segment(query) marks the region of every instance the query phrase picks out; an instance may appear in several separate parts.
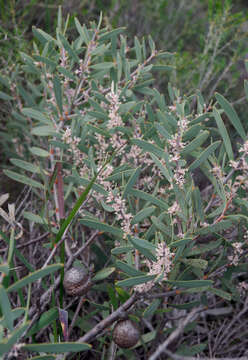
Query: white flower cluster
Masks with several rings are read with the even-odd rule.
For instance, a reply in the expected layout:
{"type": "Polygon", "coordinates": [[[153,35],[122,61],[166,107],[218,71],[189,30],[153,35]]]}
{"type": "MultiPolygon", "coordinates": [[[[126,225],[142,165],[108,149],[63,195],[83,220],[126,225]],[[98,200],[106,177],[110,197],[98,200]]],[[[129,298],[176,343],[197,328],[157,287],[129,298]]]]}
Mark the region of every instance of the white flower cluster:
{"type": "Polygon", "coordinates": [[[131,221],[133,217],[132,214],[127,212],[125,200],[121,198],[120,194],[116,194],[115,195],[113,191],[110,191],[107,198],[107,203],[109,203],[114,209],[117,216],[116,219],[121,221],[121,227],[124,233],[124,236],[131,235],[132,233],[132,228],[131,221]]]}
{"type": "MultiPolygon", "coordinates": [[[[187,169],[182,167],[180,164],[180,157],[181,159],[180,151],[185,147],[185,143],[181,141],[181,136],[180,134],[176,134],[171,138],[173,139],[168,140],[168,144],[170,145],[170,150],[169,148],[170,154],[170,161],[171,163],[175,163],[174,176],[174,180],[179,187],[182,188],[185,182],[185,175],[187,171],[187,169]]],[[[184,127],[186,126],[184,123],[184,127]]]]}
{"type": "MultiPolygon", "coordinates": [[[[172,264],[172,259],[174,255],[166,245],[165,243],[160,243],[157,245],[156,252],[156,256],[157,260],[156,262],[152,262],[146,261],[146,263],[149,269],[149,271],[147,275],[156,275],[163,274],[163,278],[159,281],[163,281],[168,279],[168,275],[171,270],[172,264]]],[[[154,286],[154,282],[153,280],[146,283],[135,286],[135,291],[139,292],[140,293],[147,292],[154,286]]]]}
{"type": "Polygon", "coordinates": [[[67,127],[64,134],[63,133],[62,139],[66,144],[70,145],[69,152],[71,152],[73,156],[74,161],[76,166],[80,165],[82,162],[83,153],[78,149],[78,144],[80,143],[81,139],[78,137],[72,137],[72,135],[70,127],[67,127]]]}
{"type": "MultiPolygon", "coordinates": [[[[106,96],[106,98],[110,101],[109,110],[108,117],[109,115],[109,120],[107,126],[110,130],[116,127],[122,127],[125,125],[124,124],[121,117],[118,112],[120,107],[121,103],[119,100],[120,91],[118,89],[115,93],[114,90],[114,84],[112,84],[111,89],[111,90],[106,96]]],[[[113,135],[111,139],[111,143],[114,149],[117,149],[125,145],[126,141],[126,140],[122,139],[121,134],[118,130],[117,132],[113,133],[113,135]]],[[[119,153],[123,153],[124,150],[123,147],[119,153]]]]}
{"type": "Polygon", "coordinates": [[[234,249],[234,254],[229,256],[228,257],[229,260],[231,265],[237,266],[239,261],[240,256],[243,254],[244,250],[242,249],[242,245],[244,245],[240,242],[234,242],[236,243],[232,243],[232,245],[234,249]]]}

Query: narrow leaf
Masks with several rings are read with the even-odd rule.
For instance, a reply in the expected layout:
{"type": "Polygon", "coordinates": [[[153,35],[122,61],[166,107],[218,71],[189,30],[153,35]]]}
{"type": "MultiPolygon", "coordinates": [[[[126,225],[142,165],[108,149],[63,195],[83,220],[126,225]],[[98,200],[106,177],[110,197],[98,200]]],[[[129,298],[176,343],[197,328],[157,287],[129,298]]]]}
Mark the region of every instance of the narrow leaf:
{"type": "Polygon", "coordinates": [[[214,107],[213,112],[216,122],[223,140],[227,154],[228,154],[229,160],[233,160],[234,157],[231,142],[229,136],[223,121],[220,114],[218,110],[214,107]]]}
{"type": "Polygon", "coordinates": [[[62,93],[62,90],[60,80],[58,76],[56,75],[55,75],[53,80],[53,84],[54,92],[56,100],[60,113],[61,115],[63,112],[62,93]]]}
{"type": "Polygon", "coordinates": [[[14,321],[10,303],[5,289],[1,284],[0,286],[0,305],[2,314],[3,314],[6,325],[9,330],[12,331],[14,330],[13,324],[13,320],[14,321]]]}
{"type": "Polygon", "coordinates": [[[90,350],[92,346],[90,344],[84,343],[69,342],[66,342],[62,343],[46,343],[34,344],[24,345],[21,349],[38,352],[57,353],[74,352],[78,352],[83,351],[90,350]]]}
{"type": "Polygon", "coordinates": [[[30,147],[29,149],[31,153],[37,156],[42,157],[46,157],[50,156],[50,153],[47,151],[43,149],[36,147],[30,147]]]}
{"type": "Polygon", "coordinates": [[[141,171],[141,168],[136,168],[136,169],[128,181],[124,189],[123,194],[123,198],[124,198],[128,195],[130,191],[137,181],[141,171]]]}
{"type": "Polygon", "coordinates": [[[154,276],[148,275],[144,275],[142,276],[138,276],[123,280],[119,281],[117,281],[116,286],[121,287],[133,287],[133,286],[148,282],[149,281],[153,280],[156,277],[154,276]]]}
{"type": "Polygon", "coordinates": [[[139,276],[144,275],[141,271],[137,270],[133,267],[121,261],[117,260],[115,264],[117,268],[119,268],[121,270],[125,273],[131,276],[139,276]]]}
{"type": "Polygon", "coordinates": [[[244,141],[246,137],[245,129],[244,131],[244,129],[237,114],[235,110],[232,106],[221,94],[217,93],[215,93],[215,96],[218,102],[223,109],[227,115],[232,124],[239,134],[244,141]]]}
{"type": "Polygon", "coordinates": [[[106,278],[110,275],[115,271],[115,268],[113,267],[108,267],[106,268],[105,268],[97,272],[96,274],[92,279],[92,281],[98,281],[102,280],[106,278]]]}
{"type": "Polygon", "coordinates": [[[51,120],[48,118],[41,112],[31,108],[23,108],[22,111],[22,113],[26,116],[39,121],[45,124],[50,125],[52,124],[51,120]]]}
{"type": "Polygon", "coordinates": [[[53,265],[48,265],[46,268],[35,271],[21,279],[17,281],[12,285],[7,288],[7,292],[16,291],[21,288],[25,286],[38,280],[39,279],[51,274],[60,269],[63,267],[63,264],[51,264],[53,265]]]}
{"type": "Polygon", "coordinates": [[[166,281],[166,282],[172,285],[177,287],[188,288],[193,288],[204,287],[211,286],[213,283],[213,281],[209,280],[198,280],[178,281],[168,281],[170,280],[166,281]]]}
{"type": "Polygon", "coordinates": [[[120,228],[114,227],[110,225],[89,219],[85,218],[87,219],[82,219],[81,218],[80,223],[90,228],[97,229],[104,232],[110,233],[116,236],[121,237],[123,236],[123,232],[120,228]]]}
{"type": "Polygon", "coordinates": [[[40,171],[39,167],[31,163],[24,161],[20,159],[10,159],[10,162],[15,165],[27,171],[34,173],[39,173],[40,171]]]}
{"type": "Polygon", "coordinates": [[[48,326],[55,320],[58,318],[58,309],[56,308],[52,308],[42,314],[40,318],[31,328],[28,332],[27,337],[34,335],[42,329],[48,326]]]}
{"type": "Polygon", "coordinates": [[[154,212],[156,208],[153,206],[149,207],[143,209],[136,214],[133,218],[131,222],[131,224],[136,224],[140,222],[141,222],[148,217],[154,212]]]}
{"type": "Polygon", "coordinates": [[[221,141],[217,141],[213,143],[206,148],[193,163],[189,166],[189,170],[191,171],[200,166],[203,162],[207,160],[207,159],[217,148],[220,145],[221,141]]]}
{"type": "Polygon", "coordinates": [[[28,176],[21,175],[17,173],[10,170],[4,170],[5,175],[6,175],[12,179],[16,181],[32,187],[38,188],[43,190],[44,188],[44,186],[40,183],[32,179],[27,177],[28,176]]]}

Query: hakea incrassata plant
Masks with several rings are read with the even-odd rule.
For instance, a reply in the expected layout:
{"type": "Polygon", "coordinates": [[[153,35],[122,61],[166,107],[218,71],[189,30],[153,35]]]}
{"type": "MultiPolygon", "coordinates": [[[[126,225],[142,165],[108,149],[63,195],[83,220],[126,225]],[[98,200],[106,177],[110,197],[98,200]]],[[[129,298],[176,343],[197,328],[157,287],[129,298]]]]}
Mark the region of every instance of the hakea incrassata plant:
{"type": "MultiPolygon", "coordinates": [[[[102,331],[121,317],[121,311],[126,310],[136,302],[139,310],[143,308],[138,298],[157,291],[160,286],[195,292],[207,292],[230,301],[234,295],[234,284],[239,285],[229,272],[248,269],[244,259],[247,252],[247,167],[248,149],[245,131],[234,109],[222,95],[216,93],[216,102],[210,106],[206,105],[200,92],[189,97],[183,96],[169,84],[167,97],[156,89],[156,75],[159,70],[167,81],[167,72],[173,68],[167,63],[173,54],[157,51],[151,38],[129,42],[122,34],[124,28],[110,30],[94,23],[88,28],[74,19],[78,35],[70,42],[66,36],[66,25],[64,29],[60,12],[56,38],[39,29],[34,29],[35,42],[32,56],[22,53],[24,63],[21,74],[15,72],[5,83],[10,92],[14,121],[20,121],[15,139],[16,157],[10,160],[20,171],[5,170],[6,175],[33,188],[33,198],[37,198],[37,209],[23,212],[22,216],[38,229],[42,226],[51,233],[51,252],[43,247],[36,264],[37,274],[17,286],[19,288],[64,266],[66,270],[75,262],[83,261],[85,267],[97,271],[92,280],[95,284],[90,292],[104,289],[96,282],[105,280],[108,284],[109,314],[114,307],[115,312],[102,320],[97,326],[80,338],[80,342],[92,341],[102,331]],[[236,132],[240,144],[232,144],[221,115],[224,110],[236,132]],[[56,250],[60,246],[60,264],[56,264],[56,250]],[[227,271],[225,282],[220,281],[227,271]],[[118,301],[124,304],[118,308],[118,301]]],[[[29,317],[32,323],[49,304],[51,292],[63,283],[63,268],[60,274],[45,291],[38,282],[37,292],[42,293],[39,306],[32,304],[25,318],[29,317]]],[[[63,324],[64,338],[69,340],[63,310],[63,286],[60,290],[60,320],[63,324]]],[[[16,287],[7,280],[8,294],[16,287]]],[[[155,314],[158,304],[149,312],[155,314]]],[[[8,259],[11,266],[13,251],[8,259]]],[[[247,284],[242,280],[242,290],[247,284]]],[[[14,329],[11,322],[8,330],[14,329]]],[[[23,338],[28,334],[26,327],[23,338]]]]}

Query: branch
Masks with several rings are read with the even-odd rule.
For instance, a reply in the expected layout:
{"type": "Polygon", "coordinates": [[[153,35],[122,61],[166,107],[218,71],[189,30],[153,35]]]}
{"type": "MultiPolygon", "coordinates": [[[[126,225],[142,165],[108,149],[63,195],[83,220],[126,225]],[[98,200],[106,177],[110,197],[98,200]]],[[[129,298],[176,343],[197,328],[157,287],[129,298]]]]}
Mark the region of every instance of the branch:
{"type": "Polygon", "coordinates": [[[189,322],[194,320],[197,316],[197,313],[203,309],[200,307],[196,307],[198,308],[193,309],[183,321],[178,325],[177,329],[173,331],[169,337],[165,340],[149,358],[148,360],[156,360],[166,349],[168,345],[172,342],[178,337],[180,333],[182,333],[185,327],[189,322]]]}

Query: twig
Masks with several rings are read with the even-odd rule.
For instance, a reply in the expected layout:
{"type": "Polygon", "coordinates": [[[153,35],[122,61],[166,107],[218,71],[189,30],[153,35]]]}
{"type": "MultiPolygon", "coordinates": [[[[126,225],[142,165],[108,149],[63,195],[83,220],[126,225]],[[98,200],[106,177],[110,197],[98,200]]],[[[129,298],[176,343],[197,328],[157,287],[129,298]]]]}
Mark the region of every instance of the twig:
{"type": "Polygon", "coordinates": [[[233,358],[224,358],[206,357],[200,357],[182,356],[178,355],[173,353],[167,349],[166,349],[163,351],[173,359],[176,360],[248,360],[248,358],[247,356],[243,357],[233,358]]]}
{"type": "Polygon", "coordinates": [[[68,337],[67,341],[69,341],[70,335],[75,323],[80,310],[82,306],[85,301],[85,298],[83,297],[82,296],[78,304],[77,308],[75,312],[71,323],[69,327],[68,333],[68,337]]]}
{"type": "MultiPolygon", "coordinates": [[[[51,232],[47,232],[43,234],[35,239],[31,240],[28,242],[23,244],[17,245],[14,247],[18,249],[26,247],[35,243],[43,239],[49,235],[50,233],[51,232]]],[[[7,249],[9,248],[3,248],[5,249],[0,249],[0,253],[4,253],[9,250],[7,249]]]]}
{"type": "Polygon", "coordinates": [[[201,307],[197,307],[191,311],[185,319],[185,320],[181,322],[178,326],[176,330],[174,330],[171,334],[157,349],[149,358],[149,360],[156,360],[166,349],[168,345],[178,337],[181,332],[183,332],[183,331],[185,327],[189,322],[193,320],[197,317],[197,313],[203,309],[201,307]]]}
{"type": "MultiPolygon", "coordinates": [[[[108,327],[117,320],[124,314],[122,313],[126,311],[138,300],[138,296],[135,292],[127,301],[120,306],[117,310],[112,313],[106,318],[101,321],[92,329],[83,336],[83,337],[79,338],[77,342],[82,343],[86,342],[87,343],[92,342],[98,335],[102,333],[103,330],[107,330],[108,327]]],[[[69,353],[67,356],[71,355],[69,353]]]]}

